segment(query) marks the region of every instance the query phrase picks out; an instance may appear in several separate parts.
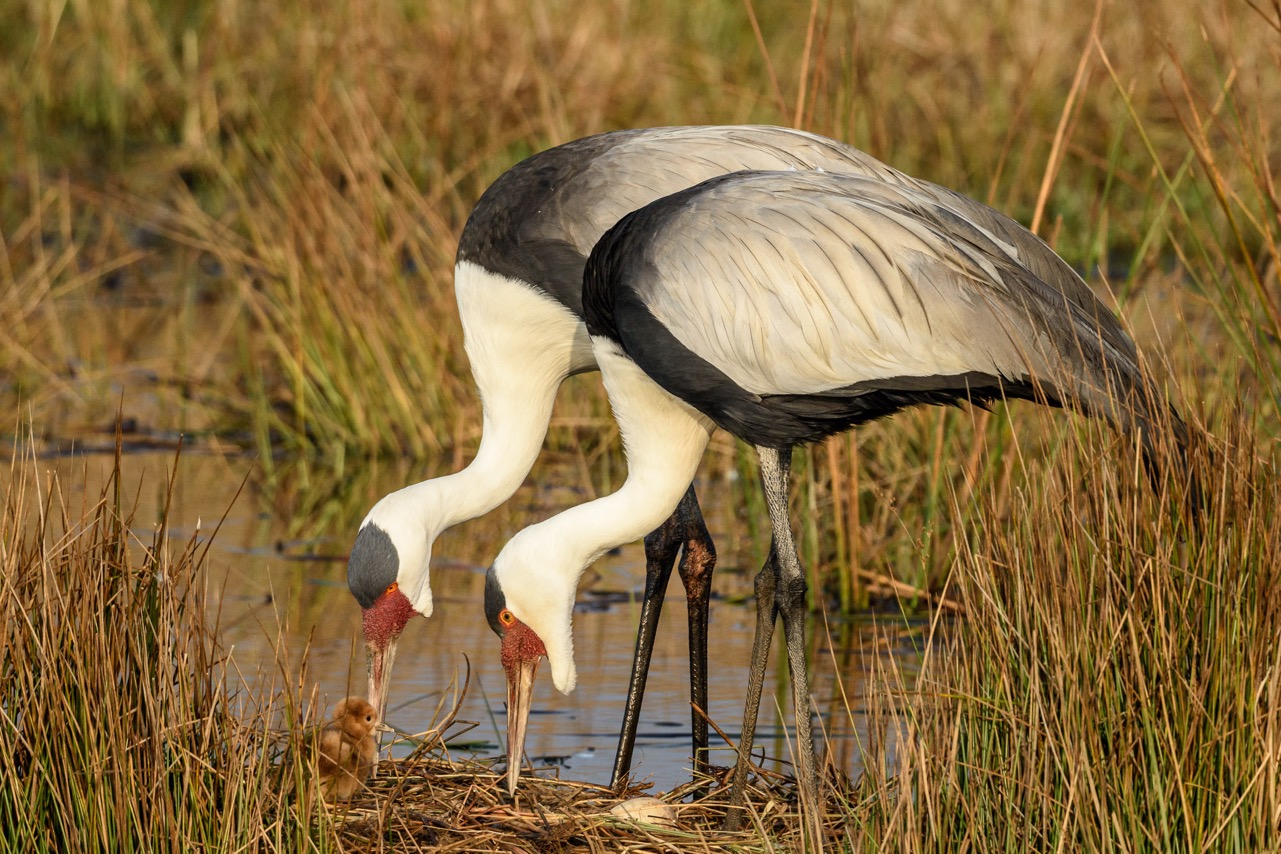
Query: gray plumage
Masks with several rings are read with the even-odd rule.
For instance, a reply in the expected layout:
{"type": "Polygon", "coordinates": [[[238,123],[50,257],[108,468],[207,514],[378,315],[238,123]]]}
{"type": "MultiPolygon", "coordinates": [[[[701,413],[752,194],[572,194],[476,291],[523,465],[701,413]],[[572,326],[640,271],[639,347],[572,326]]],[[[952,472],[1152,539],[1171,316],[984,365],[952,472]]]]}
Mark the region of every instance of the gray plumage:
{"type": "Polygon", "coordinates": [[[581,317],[581,282],[587,256],[602,234],[621,217],[653,201],[712,178],[739,171],[798,170],[861,175],[901,189],[984,232],[1040,279],[1060,279],[1064,294],[1082,306],[1097,302],[1087,286],[1048,246],[1017,223],[989,207],[946,188],[911,177],[850,146],[799,130],[766,126],[692,126],[618,131],[580,139],[532,156],[501,175],[479,199],[460,237],[458,258],[536,286],[581,317]]]}
{"type": "Polygon", "coordinates": [[[918,402],[934,403],[1016,397],[1074,405],[1127,427],[1144,426],[1143,382],[1133,344],[1120,325],[1075,273],[1020,225],[992,211],[979,224],[960,214],[954,193],[940,195],[932,185],[835,174],[779,172],[730,174],[665,198],[625,218],[600,241],[587,270],[584,295],[590,333],[612,337],[654,380],[748,442],[779,447],[812,440],[918,402]]]}
{"type": "Polygon", "coordinates": [[[349,589],[363,610],[371,607],[390,585],[397,581],[396,568],[399,564],[399,557],[395,545],[385,531],[376,524],[366,524],[360,530],[350,552],[347,577],[349,589]]]}
{"type": "MultiPolygon", "coordinates": [[[[1052,405],[1071,405],[1140,432],[1151,472],[1155,470],[1155,414],[1166,407],[1144,379],[1133,344],[1115,319],[1071,270],[1030,233],[995,212],[922,182],[814,172],[739,172],[670,195],[624,217],[598,241],[586,268],[582,302],[626,447],[644,446],[646,457],[628,463],[660,481],[666,466],[662,437],[682,435],[690,416],[680,407],[639,394],[653,383],[756,448],[772,529],[771,555],[756,581],[758,619],[745,712],[725,827],[737,828],[774,619],[782,619],[792,682],[802,799],[817,804],[818,774],[814,764],[804,637],[806,582],[792,536],[787,497],[792,448],[915,404],[1025,398],[1052,405]]],[[[1177,441],[1187,441],[1180,420],[1168,410],[1177,441]]]]}
{"type": "MultiPolygon", "coordinates": [[[[948,317],[921,283],[938,280],[940,293],[960,278],[993,277],[1030,300],[1053,301],[1079,328],[1093,330],[1099,353],[1126,365],[1136,362],[1133,345],[1083,281],[1040,240],[1006,216],[950,190],[912,178],[849,146],[804,132],[770,126],[660,128],[615,132],[578,140],[530,157],[499,177],[478,202],[461,235],[458,255],[460,315],[486,415],[486,435],[506,436],[502,451],[512,468],[532,466],[532,449],[512,454],[513,437],[546,427],[546,415],[536,406],[569,374],[596,368],[596,357],[584,333],[583,273],[593,246],[618,219],[663,197],[646,215],[668,215],[675,198],[700,182],[748,169],[859,175],[882,196],[898,198],[897,224],[870,226],[874,241],[843,243],[819,218],[792,228],[795,254],[790,262],[760,240],[735,257],[742,280],[764,276],[801,258],[813,266],[815,281],[787,280],[796,293],[760,304],[725,291],[699,290],[724,271],[713,258],[698,276],[663,280],[690,293],[616,293],[619,305],[601,306],[594,326],[628,329],[625,345],[667,389],[700,405],[727,429],[779,449],[906,406],[1037,394],[1011,374],[1016,346],[993,347],[984,360],[943,373],[920,352],[911,366],[900,357],[913,350],[903,337],[938,327],[937,346],[977,317],[992,318],[977,307],[950,306],[956,316],[948,317]],[[823,276],[819,264],[827,252],[852,245],[867,250],[859,264],[890,286],[843,303],[840,291],[852,284],[823,276]],[[881,367],[860,363],[851,341],[884,339],[881,367]],[[708,330],[681,330],[682,318],[720,318],[712,339],[696,340],[708,330]],[[894,270],[909,270],[916,284],[907,289],[891,279],[894,270]],[[779,346],[784,334],[808,348],[787,352],[779,346]],[[550,358],[564,339],[573,350],[562,362],[550,358]],[[808,304],[802,294],[818,297],[820,282],[838,289],[808,304]],[[663,375],[662,364],[687,366],[683,375],[663,375]],[[948,252],[957,252],[956,262],[930,263],[948,252]],[[917,255],[895,254],[913,240],[917,255]],[[522,434],[511,428],[523,417],[522,434]]],[[[705,668],[707,592],[714,552],[691,488],[674,516],[647,540],[646,598],[614,781],[627,771],[644,678],[671,560],[683,544],[682,573],[689,599],[692,672],[705,668]]],[[[738,234],[787,232],[787,224],[753,222],[746,206],[738,222],[726,216],[722,232],[692,231],[728,263],[738,234]]],[[[1055,334],[1018,319],[1007,338],[1047,343],[1017,355],[1034,371],[1062,344],[1055,334]]],[[[404,559],[418,533],[402,524],[409,500],[385,499],[377,517],[404,559]]],[[[387,577],[374,563],[397,550],[363,549],[353,577],[353,593],[368,598],[387,577]]],[[[650,269],[626,247],[650,238],[640,229],[626,236],[615,230],[611,244],[632,277],[650,269]]],[[[693,723],[696,764],[705,741],[706,723],[697,715],[693,723]]],[[[487,594],[487,613],[496,614],[501,601],[487,594]]],[[[705,708],[705,688],[694,690],[694,703],[705,708]]],[[[697,239],[685,251],[691,263],[698,256],[697,239]]],[[[423,590],[400,573],[401,588],[423,590]]],[[[494,448],[483,437],[478,459],[494,448]]]]}

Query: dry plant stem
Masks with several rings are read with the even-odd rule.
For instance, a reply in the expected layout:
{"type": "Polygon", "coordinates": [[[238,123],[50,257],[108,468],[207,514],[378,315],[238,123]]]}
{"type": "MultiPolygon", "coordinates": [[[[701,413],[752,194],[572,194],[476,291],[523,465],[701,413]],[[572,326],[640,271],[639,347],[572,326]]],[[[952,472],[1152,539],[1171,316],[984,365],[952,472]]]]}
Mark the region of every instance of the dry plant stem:
{"type": "Polygon", "coordinates": [[[1062,162],[1064,140],[1069,137],[1068,126],[1088,68],[1088,61],[1094,52],[1094,44],[1097,39],[1104,4],[1103,0],[1096,0],[1095,8],[1089,32],[1082,50],[1073,81],[1061,112],[1059,121],[1044,172],[1034,211],[1029,228],[1035,233],[1039,232],[1042,217],[1052,188],[1062,162]]]}
{"type": "Polygon", "coordinates": [[[402,734],[397,730],[397,737],[388,744],[388,748],[401,741],[418,742],[418,750],[429,749],[433,744],[439,743],[443,748],[447,731],[455,724],[470,685],[471,673],[470,660],[464,653],[465,669],[463,684],[459,688],[456,671],[450,686],[453,691],[452,703],[444,718],[439,718],[446,699],[443,694],[432,716],[437,722],[426,730],[416,734],[402,734]]]}

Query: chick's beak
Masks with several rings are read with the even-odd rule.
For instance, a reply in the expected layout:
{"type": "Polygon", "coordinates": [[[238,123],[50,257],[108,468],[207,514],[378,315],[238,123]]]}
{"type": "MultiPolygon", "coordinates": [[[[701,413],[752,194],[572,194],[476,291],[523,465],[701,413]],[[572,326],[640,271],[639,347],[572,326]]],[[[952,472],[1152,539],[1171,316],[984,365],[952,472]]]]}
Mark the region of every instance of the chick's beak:
{"type": "Polygon", "coordinates": [[[508,731],[507,736],[507,786],[509,795],[514,796],[520,774],[529,715],[531,710],[534,681],[540,659],[546,656],[546,650],[542,642],[530,628],[518,620],[513,620],[502,637],[501,659],[506,674],[508,731]]]}

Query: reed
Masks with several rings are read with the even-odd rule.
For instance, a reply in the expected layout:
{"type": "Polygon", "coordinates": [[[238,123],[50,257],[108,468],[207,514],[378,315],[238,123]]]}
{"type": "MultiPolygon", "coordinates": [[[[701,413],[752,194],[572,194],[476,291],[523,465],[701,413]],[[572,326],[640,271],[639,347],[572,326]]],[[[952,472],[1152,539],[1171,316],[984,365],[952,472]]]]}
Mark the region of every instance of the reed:
{"type": "Polygon", "coordinates": [[[11,460],[0,530],[0,609],[4,653],[0,664],[0,851],[27,852],[245,850],[311,852],[355,850],[525,850],[532,846],[661,846],[669,850],[741,850],[767,844],[801,848],[814,827],[820,839],[839,840],[846,820],[841,810],[806,819],[796,804],[789,781],[764,771],[749,793],[753,827],[741,834],[721,834],[716,828],[725,811],[724,791],[682,804],[699,787],[692,784],[664,796],[679,807],[677,827],[647,827],[609,813],[626,794],[529,773],[514,804],[490,763],[451,757],[448,743],[470,727],[456,719],[461,686],[450,710],[443,700],[432,726],[406,760],[382,762],[378,775],[351,799],[326,806],[314,795],[315,741],[317,698],[310,692],[306,650],[289,655],[282,627],[278,658],[247,679],[219,642],[218,616],[206,592],[205,565],[214,530],[177,541],[169,530],[168,509],[176,483],[135,483],[120,452],[99,494],[90,495],[84,481],[45,481],[28,443],[11,460]],[[165,498],[156,517],[145,520],[133,509],[140,494],[158,487],[165,498]]]}
{"type": "MultiPolygon", "coordinates": [[[[1124,454],[1100,455],[1098,448],[1117,447],[1098,423],[1083,423],[1056,445],[1053,462],[1014,453],[1016,492],[1007,498],[996,481],[977,490],[977,512],[956,500],[951,507],[959,531],[947,580],[966,616],[932,652],[915,688],[896,692],[904,702],[883,717],[901,738],[892,770],[868,776],[874,797],[863,839],[901,849],[1264,851],[1278,846],[1277,643],[1281,609],[1277,593],[1277,427],[1274,384],[1277,234],[1272,151],[1264,140],[1263,96],[1239,43],[1222,52],[1207,41],[1194,60],[1221,75],[1207,93],[1183,73],[1192,56],[1176,62],[1167,108],[1187,138],[1184,159],[1163,164],[1149,118],[1126,98],[1132,121],[1150,156],[1164,227],[1144,240],[1170,242],[1195,295],[1164,286],[1156,273],[1130,279],[1137,330],[1160,342],[1151,361],[1197,392],[1191,418],[1210,417],[1208,442],[1194,443],[1188,469],[1207,488],[1205,505],[1194,519],[1185,513],[1183,472],[1149,490],[1124,454]]],[[[1274,34],[1281,20],[1261,10],[1255,24],[1274,34]]],[[[1103,51],[1099,59],[1119,85],[1112,59],[1103,51]]]]}
{"type": "MultiPolygon", "coordinates": [[[[1213,456],[1194,454],[1194,465],[1213,493],[1199,523],[1189,528],[1126,477],[1103,471],[1086,483],[1046,474],[1047,487],[1026,491],[1019,515],[999,513],[986,497],[951,581],[966,617],[942,635],[913,690],[898,690],[902,705],[882,715],[900,737],[891,768],[864,781],[875,800],[857,816],[866,838],[902,851],[967,848],[988,851],[1040,850],[1265,851],[1278,845],[1276,640],[1281,614],[1276,590],[1277,540],[1268,532],[1277,515],[1277,489],[1248,430],[1227,435],[1213,456]]],[[[1068,444],[1068,456],[1088,455],[1078,443],[1068,444]]]]}

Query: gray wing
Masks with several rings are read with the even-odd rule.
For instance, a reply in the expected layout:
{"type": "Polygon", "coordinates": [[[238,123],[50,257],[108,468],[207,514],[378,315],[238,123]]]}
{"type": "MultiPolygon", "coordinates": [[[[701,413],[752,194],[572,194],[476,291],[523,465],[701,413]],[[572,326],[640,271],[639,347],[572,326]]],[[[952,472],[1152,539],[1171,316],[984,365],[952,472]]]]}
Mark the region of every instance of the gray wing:
{"type": "Polygon", "coordinates": [[[1082,308],[1098,306],[1087,285],[1039,239],[1008,217],[958,193],[908,176],[848,145],[798,130],[764,126],[697,126],[618,131],[577,140],[530,157],[503,174],[482,196],[464,229],[457,257],[539,287],[582,317],[580,285],[587,256],[601,235],[621,217],[653,201],[715,177],[742,170],[768,171],[779,170],[820,171],[864,176],[903,189],[968,222],[1000,247],[1002,252],[1057,288],[1082,308]]]}
{"type": "Polygon", "coordinates": [[[714,177],[741,170],[822,169],[890,175],[897,173],[856,149],[804,132],[764,126],[709,126],[705,127],[671,127],[618,131],[580,139],[534,155],[505,172],[481,197],[468,220],[460,240],[458,258],[538,287],[582,317],[581,286],[585,261],[599,237],[622,216],[657,199],[714,177]]]}
{"type": "Polygon", "coordinates": [[[563,237],[586,256],[605,231],[626,214],[657,199],[713,178],[737,171],[817,170],[857,174],[893,180],[898,173],[861,151],[815,135],[789,129],[763,126],[664,127],[623,133],[616,144],[599,153],[559,187],[550,206],[555,216],[530,221],[528,233],[545,239],[563,237]]]}
{"type": "Polygon", "coordinates": [[[1132,343],[1092,293],[1072,293],[1057,274],[1049,281],[1020,262],[1011,246],[918,187],[855,176],[808,173],[734,175],[652,206],[653,218],[634,227],[652,230],[644,239],[644,262],[630,281],[641,301],[677,341],[749,392],[759,396],[816,394],[889,380],[983,374],[1003,380],[1048,382],[1091,410],[1111,415],[1117,392],[1135,387],[1139,376],[1132,343]]]}

